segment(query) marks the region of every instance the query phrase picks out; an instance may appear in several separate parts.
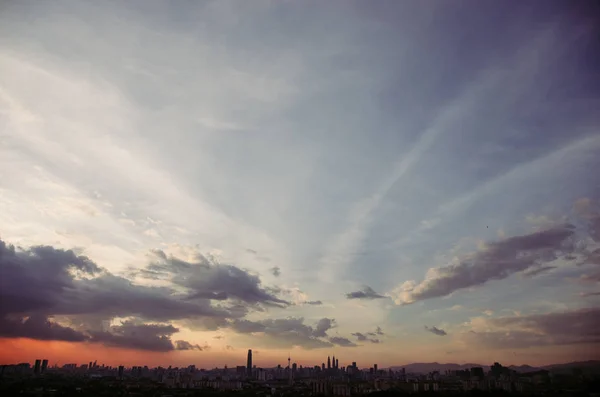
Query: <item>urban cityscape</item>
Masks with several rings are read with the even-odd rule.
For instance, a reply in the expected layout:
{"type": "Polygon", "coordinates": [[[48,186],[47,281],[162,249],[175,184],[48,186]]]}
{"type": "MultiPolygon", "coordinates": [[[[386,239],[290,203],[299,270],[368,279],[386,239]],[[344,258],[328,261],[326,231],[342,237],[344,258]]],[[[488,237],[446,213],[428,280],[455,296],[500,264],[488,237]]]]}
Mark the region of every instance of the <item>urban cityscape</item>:
{"type": "Polygon", "coordinates": [[[497,396],[600,397],[600,0],[0,0],[0,397],[306,397],[497,396]]]}
{"type": "Polygon", "coordinates": [[[548,370],[531,368],[522,372],[495,363],[487,368],[480,366],[450,370],[435,370],[428,373],[412,373],[403,368],[379,368],[376,363],[367,368],[362,368],[355,362],[344,364],[333,354],[321,363],[312,367],[299,366],[288,356],[286,365],[278,365],[273,368],[261,368],[254,363],[251,349],[247,351],[246,365],[211,369],[197,368],[194,364],[182,368],[166,367],[150,368],[146,366],[108,366],[95,361],[84,364],[49,365],[49,359],[37,359],[33,365],[26,363],[0,366],[0,391],[1,395],[46,396],[79,395],[91,396],[109,394],[123,396],[163,396],[204,395],[208,393],[244,393],[248,395],[293,396],[317,396],[394,395],[428,393],[456,394],[469,393],[569,396],[598,396],[600,391],[600,361],[569,364],[548,370]]]}

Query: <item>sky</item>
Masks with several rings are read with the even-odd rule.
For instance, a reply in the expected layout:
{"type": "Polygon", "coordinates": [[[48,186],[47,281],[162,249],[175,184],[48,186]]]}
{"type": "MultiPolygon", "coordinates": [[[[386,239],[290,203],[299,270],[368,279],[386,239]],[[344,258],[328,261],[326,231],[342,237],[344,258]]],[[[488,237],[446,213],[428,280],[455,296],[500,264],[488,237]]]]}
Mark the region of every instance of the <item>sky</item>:
{"type": "Polygon", "coordinates": [[[590,1],[302,1],[59,1],[7,0],[0,2],[0,364],[47,358],[51,364],[101,362],[111,365],[193,365],[205,367],[244,365],[247,349],[253,349],[256,366],[286,365],[288,355],[300,365],[318,365],[334,354],[341,365],[388,366],[419,362],[490,363],[542,365],[598,358],[600,332],[600,52],[597,3],[590,1]]]}

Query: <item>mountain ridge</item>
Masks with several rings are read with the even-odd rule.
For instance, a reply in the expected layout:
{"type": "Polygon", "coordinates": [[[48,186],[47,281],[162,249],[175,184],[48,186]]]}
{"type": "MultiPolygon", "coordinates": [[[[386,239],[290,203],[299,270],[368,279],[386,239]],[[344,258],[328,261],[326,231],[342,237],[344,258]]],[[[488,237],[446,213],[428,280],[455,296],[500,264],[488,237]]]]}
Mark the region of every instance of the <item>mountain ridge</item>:
{"type": "MultiPolygon", "coordinates": [[[[443,372],[449,370],[462,370],[469,369],[473,367],[482,367],[484,371],[488,371],[491,365],[485,365],[474,363],[467,363],[463,364],[453,363],[444,363],[432,362],[430,363],[412,363],[401,366],[396,365],[388,367],[389,369],[396,370],[404,368],[407,373],[428,373],[434,371],[438,371],[443,372]]],[[[581,361],[553,364],[542,366],[532,366],[527,364],[515,365],[509,365],[508,368],[521,373],[533,372],[541,370],[561,370],[575,368],[581,368],[600,367],[600,360],[590,360],[586,361],[581,361]]]]}

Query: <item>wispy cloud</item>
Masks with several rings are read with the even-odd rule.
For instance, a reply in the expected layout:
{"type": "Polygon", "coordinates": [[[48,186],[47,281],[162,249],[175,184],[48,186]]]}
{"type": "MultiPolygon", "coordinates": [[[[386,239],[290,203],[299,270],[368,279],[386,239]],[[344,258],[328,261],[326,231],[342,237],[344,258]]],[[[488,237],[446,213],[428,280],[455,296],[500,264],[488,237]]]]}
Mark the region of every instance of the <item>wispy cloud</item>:
{"type": "Polygon", "coordinates": [[[379,294],[369,286],[364,286],[362,290],[356,291],[351,292],[346,294],[346,298],[349,299],[364,299],[368,300],[377,299],[382,299],[387,298],[383,295],[379,294]]]}
{"type": "Polygon", "coordinates": [[[447,334],[447,332],[434,326],[430,327],[426,326],[424,328],[429,332],[439,336],[446,336],[447,334]]]}

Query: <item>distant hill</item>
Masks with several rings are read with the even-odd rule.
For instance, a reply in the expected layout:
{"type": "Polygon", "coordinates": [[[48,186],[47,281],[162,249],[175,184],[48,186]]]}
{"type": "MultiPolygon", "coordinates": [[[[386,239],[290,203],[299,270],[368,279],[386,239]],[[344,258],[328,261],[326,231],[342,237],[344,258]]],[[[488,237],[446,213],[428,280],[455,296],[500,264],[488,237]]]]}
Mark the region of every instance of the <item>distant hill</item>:
{"type": "Polygon", "coordinates": [[[431,363],[416,363],[408,364],[404,366],[395,366],[390,368],[393,370],[398,370],[404,368],[407,373],[428,373],[434,371],[438,371],[442,373],[448,370],[460,370],[469,369],[473,367],[483,367],[485,371],[489,370],[489,366],[485,366],[480,364],[470,363],[465,364],[447,363],[443,364],[435,362],[431,363]]]}
{"type": "Polygon", "coordinates": [[[581,369],[582,373],[591,374],[600,374],[600,360],[589,360],[591,361],[575,362],[560,364],[555,364],[547,366],[541,367],[554,373],[569,373],[576,369],[581,369]]]}
{"type": "MultiPolygon", "coordinates": [[[[490,369],[490,365],[485,365],[473,363],[460,364],[452,363],[440,363],[435,362],[431,363],[413,363],[402,366],[395,366],[389,367],[393,370],[399,370],[404,368],[407,373],[427,373],[438,370],[441,374],[448,370],[462,370],[469,369],[473,367],[482,367],[486,372],[490,369]]],[[[553,372],[569,372],[576,368],[580,368],[585,372],[600,372],[600,360],[593,360],[589,361],[565,363],[561,364],[555,364],[539,367],[535,367],[528,365],[522,365],[518,366],[512,365],[508,368],[521,373],[525,373],[538,371],[543,369],[553,372]]]]}
{"type": "Polygon", "coordinates": [[[521,373],[535,372],[541,370],[539,369],[543,369],[539,367],[534,367],[527,365],[522,365],[518,366],[513,365],[509,366],[510,369],[518,372],[521,373]]]}

